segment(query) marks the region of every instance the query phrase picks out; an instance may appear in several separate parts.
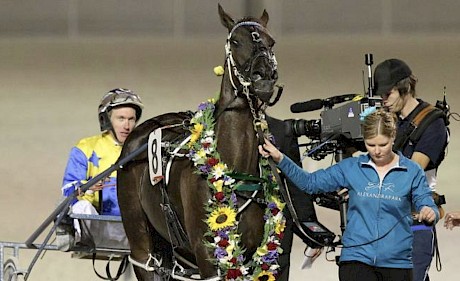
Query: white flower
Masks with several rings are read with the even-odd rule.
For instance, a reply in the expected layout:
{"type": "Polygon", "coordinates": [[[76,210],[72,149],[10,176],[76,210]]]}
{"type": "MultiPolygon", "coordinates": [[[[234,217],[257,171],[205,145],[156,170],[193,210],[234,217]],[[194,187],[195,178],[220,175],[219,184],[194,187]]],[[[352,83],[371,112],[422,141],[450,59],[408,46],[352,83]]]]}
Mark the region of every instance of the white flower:
{"type": "Polygon", "coordinates": [[[270,270],[273,270],[271,271],[278,269],[280,266],[277,264],[273,264],[270,266],[270,270]]]}
{"type": "Polygon", "coordinates": [[[214,130],[206,130],[205,135],[207,137],[213,137],[214,135],[214,130]]]}

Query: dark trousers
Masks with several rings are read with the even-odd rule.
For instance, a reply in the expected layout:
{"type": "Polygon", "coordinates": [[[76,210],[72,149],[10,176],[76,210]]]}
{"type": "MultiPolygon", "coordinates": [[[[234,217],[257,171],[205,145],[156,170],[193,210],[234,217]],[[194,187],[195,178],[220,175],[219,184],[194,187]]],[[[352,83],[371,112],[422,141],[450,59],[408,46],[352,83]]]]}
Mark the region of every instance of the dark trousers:
{"type": "Polygon", "coordinates": [[[342,262],[339,266],[339,280],[342,281],[412,281],[412,269],[388,268],[378,267],[372,266],[359,262],[342,262]]]}
{"type": "Polygon", "coordinates": [[[420,230],[413,231],[414,236],[413,239],[413,249],[412,253],[414,269],[413,267],[413,281],[429,281],[428,271],[430,267],[434,252],[435,242],[434,237],[435,239],[434,232],[435,230],[434,227],[432,229],[420,230]]]}

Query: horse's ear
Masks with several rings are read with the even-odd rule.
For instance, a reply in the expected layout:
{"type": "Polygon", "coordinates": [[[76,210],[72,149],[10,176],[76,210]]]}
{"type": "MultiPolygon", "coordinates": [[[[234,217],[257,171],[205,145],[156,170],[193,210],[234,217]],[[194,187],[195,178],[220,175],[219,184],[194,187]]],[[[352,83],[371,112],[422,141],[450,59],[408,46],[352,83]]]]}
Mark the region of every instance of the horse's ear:
{"type": "Polygon", "coordinates": [[[221,22],[223,25],[223,26],[227,28],[229,32],[231,31],[235,23],[232,17],[225,12],[220,4],[218,4],[218,11],[220,18],[221,22]]]}
{"type": "Polygon", "coordinates": [[[269,21],[269,16],[266,10],[264,9],[263,13],[260,19],[261,23],[264,27],[267,27],[268,19],[269,21]]]}

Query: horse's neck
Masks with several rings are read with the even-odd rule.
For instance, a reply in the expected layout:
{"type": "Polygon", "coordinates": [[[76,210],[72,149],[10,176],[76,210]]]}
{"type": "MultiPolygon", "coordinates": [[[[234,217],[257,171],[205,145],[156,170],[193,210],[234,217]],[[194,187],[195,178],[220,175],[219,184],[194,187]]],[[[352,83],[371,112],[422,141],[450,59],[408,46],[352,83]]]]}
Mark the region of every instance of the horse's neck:
{"type": "Polygon", "coordinates": [[[217,107],[220,108],[228,106],[220,115],[216,121],[215,129],[215,133],[217,137],[217,149],[221,155],[222,161],[237,171],[254,174],[257,170],[258,164],[257,139],[253,124],[253,117],[250,108],[245,99],[241,98],[234,99],[234,95],[231,87],[227,88],[223,87],[217,107]]]}

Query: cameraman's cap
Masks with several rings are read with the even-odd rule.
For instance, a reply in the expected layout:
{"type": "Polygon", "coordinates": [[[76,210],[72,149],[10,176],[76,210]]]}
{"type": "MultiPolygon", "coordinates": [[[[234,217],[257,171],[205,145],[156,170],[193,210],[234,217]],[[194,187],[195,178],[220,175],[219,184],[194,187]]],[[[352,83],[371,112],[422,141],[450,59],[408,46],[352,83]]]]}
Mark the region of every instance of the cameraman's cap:
{"type": "Polygon", "coordinates": [[[374,84],[375,94],[381,96],[391,91],[391,90],[397,83],[403,79],[408,77],[413,73],[407,64],[401,60],[397,59],[389,59],[379,64],[375,69],[374,74],[374,84]]]}

